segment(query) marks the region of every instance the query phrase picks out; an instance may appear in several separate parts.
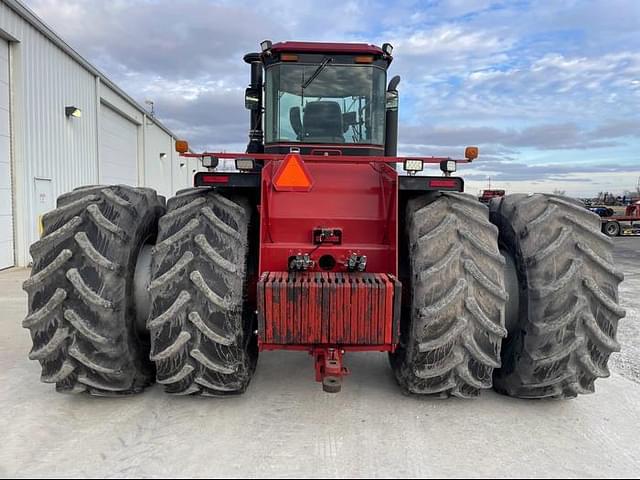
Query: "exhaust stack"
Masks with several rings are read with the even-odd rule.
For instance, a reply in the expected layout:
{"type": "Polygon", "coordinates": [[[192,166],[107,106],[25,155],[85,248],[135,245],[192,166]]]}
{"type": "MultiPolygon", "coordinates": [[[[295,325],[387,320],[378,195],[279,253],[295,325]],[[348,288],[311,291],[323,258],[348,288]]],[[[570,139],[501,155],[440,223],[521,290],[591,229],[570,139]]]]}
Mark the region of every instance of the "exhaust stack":
{"type": "Polygon", "coordinates": [[[385,142],[385,156],[397,157],[398,131],[398,109],[399,97],[397,87],[401,80],[399,76],[394,76],[389,83],[386,96],[386,119],[385,142]]]}
{"type": "Polygon", "coordinates": [[[264,153],[264,136],[262,126],[262,117],[263,109],[262,105],[263,77],[263,67],[261,58],[259,53],[250,53],[244,56],[244,61],[251,65],[251,74],[250,85],[245,96],[245,102],[250,110],[250,121],[249,142],[247,148],[247,153],[264,153]],[[247,100],[250,95],[255,102],[253,106],[249,108],[247,100]]]}

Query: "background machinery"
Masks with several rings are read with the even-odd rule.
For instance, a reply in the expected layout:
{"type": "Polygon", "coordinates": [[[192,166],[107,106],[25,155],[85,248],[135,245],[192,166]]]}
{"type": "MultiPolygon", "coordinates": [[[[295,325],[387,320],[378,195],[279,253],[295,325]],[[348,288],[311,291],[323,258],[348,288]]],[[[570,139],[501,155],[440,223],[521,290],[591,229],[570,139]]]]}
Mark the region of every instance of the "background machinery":
{"type": "Polygon", "coordinates": [[[624,214],[620,215],[617,215],[613,213],[602,218],[602,230],[607,236],[614,237],[621,235],[629,236],[636,235],[640,235],[640,201],[626,206],[624,214]]]}
{"type": "Polygon", "coordinates": [[[608,376],[607,360],[616,349],[617,321],[625,314],[618,304],[618,285],[623,276],[613,267],[609,240],[600,232],[600,218],[569,198],[551,195],[508,195],[493,199],[489,207],[463,192],[464,180],[453,175],[458,165],[475,160],[477,148],[467,147],[464,159],[397,157],[398,76],[386,81],[393,54],[391,45],[313,43],[264,41],[260,52],[244,56],[251,69],[251,84],[244,99],[251,116],[248,153],[190,153],[185,141],[175,145],[183,155],[200,157],[207,171],[196,174],[193,187],[166,201],[148,189],[123,186],[85,186],[58,198],[57,209],[44,216],[44,236],[31,247],[34,270],[24,285],[29,297],[29,311],[23,325],[30,330],[34,346],[28,356],[42,364],[42,381],[55,384],[58,391],[113,396],[140,391],[155,381],[171,394],[221,396],[244,392],[253,376],[259,352],[300,349],[313,355],[317,379],[329,393],[339,391],[346,369],[343,356],[358,351],[388,352],[396,380],[405,393],[473,397],[492,386],[506,394],[527,398],[566,398],[593,391],[595,379],[608,376]],[[439,165],[442,173],[434,176],[417,175],[427,163],[439,165]],[[224,159],[234,159],[238,171],[220,171],[217,166],[224,159]]]}
{"type": "Polygon", "coordinates": [[[481,194],[478,198],[480,202],[488,205],[493,198],[497,198],[502,197],[506,194],[505,190],[501,189],[484,189],[481,194]]]}

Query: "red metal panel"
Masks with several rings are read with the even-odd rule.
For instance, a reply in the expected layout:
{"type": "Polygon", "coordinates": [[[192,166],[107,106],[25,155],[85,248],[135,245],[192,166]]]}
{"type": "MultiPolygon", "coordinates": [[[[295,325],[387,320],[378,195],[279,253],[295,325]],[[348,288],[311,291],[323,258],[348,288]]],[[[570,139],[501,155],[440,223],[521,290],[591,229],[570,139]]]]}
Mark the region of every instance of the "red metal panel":
{"type": "Polygon", "coordinates": [[[350,284],[348,281],[348,275],[339,274],[341,278],[342,287],[343,303],[343,313],[341,331],[341,338],[340,336],[341,343],[345,343],[349,337],[349,325],[351,318],[351,291],[350,284]]]}
{"type": "Polygon", "coordinates": [[[372,278],[368,275],[367,280],[367,298],[366,298],[368,314],[367,315],[368,323],[367,327],[368,339],[367,343],[371,344],[374,343],[375,334],[373,324],[374,326],[375,310],[375,302],[373,301],[374,295],[374,288],[372,278]]]}
{"type": "Polygon", "coordinates": [[[390,288],[393,292],[393,289],[387,283],[387,279],[385,278],[380,279],[379,287],[381,292],[380,297],[380,307],[379,326],[380,338],[382,342],[386,343],[387,339],[387,331],[389,330],[384,320],[386,318],[393,317],[393,311],[387,309],[387,292],[390,288]]]}
{"type": "Polygon", "coordinates": [[[371,343],[376,343],[380,342],[380,335],[381,331],[379,328],[379,318],[380,312],[379,310],[380,292],[378,279],[374,277],[371,280],[371,284],[372,292],[370,300],[371,302],[373,312],[372,316],[371,331],[370,329],[372,335],[371,339],[371,343]]]}
{"type": "Polygon", "coordinates": [[[278,285],[279,283],[280,313],[280,321],[278,326],[281,332],[280,335],[281,341],[285,343],[290,343],[292,338],[288,321],[289,321],[289,305],[287,295],[287,281],[286,283],[287,275],[284,273],[278,273],[279,278],[278,285]]]}
{"type": "Polygon", "coordinates": [[[258,284],[259,336],[261,344],[272,345],[332,345],[393,346],[398,340],[393,331],[396,312],[397,286],[387,275],[378,274],[311,272],[291,273],[281,272],[263,274],[258,284]]]}
{"type": "MultiPolygon", "coordinates": [[[[328,306],[329,304],[328,318],[329,332],[335,332],[337,327],[336,322],[336,311],[337,307],[335,285],[334,280],[335,276],[333,275],[329,276],[327,273],[327,281],[325,293],[328,297],[328,306]]],[[[328,341],[330,342],[333,338],[333,335],[329,335],[328,341]]]]}
{"type": "Polygon", "coordinates": [[[364,277],[358,278],[357,302],[358,306],[359,314],[357,321],[358,327],[356,334],[356,343],[364,343],[368,344],[368,341],[364,337],[365,328],[366,322],[365,323],[366,311],[365,299],[366,295],[366,285],[364,277]]]}
{"type": "Polygon", "coordinates": [[[384,304],[386,293],[386,288],[383,280],[377,278],[376,283],[378,292],[377,297],[378,297],[377,308],[378,313],[377,318],[377,324],[376,329],[378,341],[382,343],[385,341],[385,326],[383,321],[385,314],[384,304]]]}
{"type": "MultiPolygon", "coordinates": [[[[258,282],[257,289],[257,297],[258,319],[258,328],[259,332],[266,334],[265,311],[266,306],[265,301],[266,300],[264,284],[267,279],[269,275],[265,273],[261,277],[260,281],[258,282]]],[[[272,341],[266,335],[261,337],[261,340],[269,342],[272,341]]]]}
{"type": "Polygon", "coordinates": [[[279,315],[279,299],[277,286],[274,282],[272,274],[268,274],[268,278],[265,282],[265,291],[266,305],[270,308],[266,308],[265,313],[266,337],[270,339],[273,342],[277,342],[280,340],[275,337],[274,324],[277,324],[279,315]],[[269,318],[273,319],[271,321],[267,320],[269,318]]]}
{"type": "Polygon", "coordinates": [[[321,275],[321,282],[322,302],[319,316],[320,320],[320,325],[322,333],[321,339],[323,343],[329,343],[329,331],[331,320],[331,299],[329,293],[329,289],[328,282],[329,274],[324,271],[321,275]]]}
{"type": "MultiPolygon", "coordinates": [[[[383,278],[386,286],[385,293],[385,318],[393,317],[394,313],[394,307],[393,303],[394,293],[394,289],[395,285],[387,278],[383,278]]],[[[385,343],[389,343],[392,341],[393,333],[393,324],[389,325],[386,325],[385,332],[385,343]]]]}
{"type": "Polygon", "coordinates": [[[311,343],[313,338],[317,338],[318,327],[317,312],[317,305],[318,301],[317,290],[317,274],[315,273],[310,276],[309,306],[308,317],[309,324],[307,331],[308,333],[306,339],[306,343],[311,343]]]}
{"type": "Polygon", "coordinates": [[[337,304],[336,313],[336,330],[334,331],[333,338],[335,338],[337,342],[342,343],[344,342],[343,336],[344,322],[343,315],[344,317],[344,287],[342,281],[341,274],[337,273],[335,278],[336,286],[336,306],[337,304]]]}
{"type": "Polygon", "coordinates": [[[384,53],[380,47],[374,45],[362,43],[342,43],[320,42],[311,42],[285,41],[272,44],[271,50],[275,53],[285,52],[288,53],[323,53],[346,54],[362,54],[383,55],[384,53]]]}
{"type": "Polygon", "coordinates": [[[309,281],[308,277],[303,277],[302,282],[300,289],[300,310],[301,332],[301,337],[307,341],[309,337],[309,323],[308,319],[309,301],[309,287],[308,283],[309,281]]]}

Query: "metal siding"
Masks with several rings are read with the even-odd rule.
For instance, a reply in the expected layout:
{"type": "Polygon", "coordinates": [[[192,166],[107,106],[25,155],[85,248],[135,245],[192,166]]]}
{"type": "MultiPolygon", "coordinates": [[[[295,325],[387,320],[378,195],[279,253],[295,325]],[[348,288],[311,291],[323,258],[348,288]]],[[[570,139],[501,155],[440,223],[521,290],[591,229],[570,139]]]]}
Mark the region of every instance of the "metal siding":
{"type": "Polygon", "coordinates": [[[138,126],[107,105],[100,105],[100,147],[99,154],[101,167],[100,184],[121,184],[133,186],[138,186],[138,126]]]}
{"type": "Polygon", "coordinates": [[[173,149],[172,140],[163,130],[146,120],[145,125],[145,136],[144,140],[145,144],[145,180],[147,184],[154,185],[158,193],[166,197],[171,196],[174,192],[172,186],[173,180],[172,161],[173,157],[172,152],[173,149]],[[160,154],[166,154],[163,159],[160,154]]]}
{"type": "Polygon", "coordinates": [[[38,238],[34,178],[51,179],[54,197],[79,186],[95,183],[97,179],[96,124],[96,106],[95,77],[4,4],[0,2],[0,29],[19,41],[20,70],[12,69],[12,83],[21,89],[22,105],[13,105],[20,110],[21,124],[13,127],[21,131],[14,138],[21,142],[20,149],[23,159],[23,181],[15,189],[21,189],[24,212],[24,220],[27,224],[25,241],[30,244],[38,238]],[[66,118],[64,108],[72,104],[82,110],[82,118],[66,118]]]}
{"type": "MultiPolygon", "coordinates": [[[[98,73],[85,66],[46,36],[37,28],[18,14],[4,2],[0,2],[0,35],[11,39],[11,68],[13,153],[16,175],[14,187],[17,208],[15,220],[16,225],[18,264],[24,265],[29,261],[28,246],[37,239],[37,208],[35,196],[35,179],[51,180],[52,191],[54,198],[79,186],[98,183],[98,120],[100,99],[112,104],[135,122],[143,118],[144,112],[128,98],[108,86],[108,80],[96,81],[98,73]],[[82,118],[66,118],[64,108],[71,105],[82,109],[82,118]]],[[[140,144],[139,151],[131,155],[143,159],[144,169],[154,172],[140,172],[147,186],[156,188],[166,194],[190,185],[192,176],[179,166],[182,160],[173,154],[173,139],[163,126],[158,126],[162,133],[156,131],[140,144]],[[157,151],[167,151],[167,144],[171,147],[166,153],[172,164],[160,176],[153,170],[157,165],[157,151]],[[153,152],[147,155],[147,148],[153,152]]]]}
{"type": "Polygon", "coordinates": [[[9,78],[9,67],[8,44],[6,40],[0,38],[0,269],[7,268],[14,265],[14,245],[12,181],[10,146],[10,111],[9,78]]]}

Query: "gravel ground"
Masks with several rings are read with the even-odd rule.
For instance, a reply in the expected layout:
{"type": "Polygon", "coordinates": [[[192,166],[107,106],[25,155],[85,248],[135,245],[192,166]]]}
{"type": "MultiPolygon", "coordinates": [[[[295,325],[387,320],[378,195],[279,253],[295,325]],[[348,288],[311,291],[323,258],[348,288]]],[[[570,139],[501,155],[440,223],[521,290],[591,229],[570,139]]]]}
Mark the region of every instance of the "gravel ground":
{"type": "Polygon", "coordinates": [[[229,477],[437,477],[637,478],[640,474],[640,445],[637,437],[640,414],[640,238],[615,238],[617,262],[627,277],[621,288],[621,302],[628,312],[618,331],[623,350],[612,358],[612,378],[597,382],[597,393],[571,401],[521,401],[486,392],[476,401],[418,399],[401,395],[392,378],[385,355],[370,353],[348,356],[347,361],[353,372],[340,395],[324,394],[313,380],[312,360],[304,353],[275,352],[262,355],[255,379],[245,396],[225,400],[170,397],[156,385],[140,395],[118,399],[60,396],[50,386],[39,383],[39,365],[26,359],[30,344],[28,332],[19,326],[26,309],[26,298],[19,286],[29,273],[23,268],[0,272],[0,411],[0,477],[229,477]]]}
{"type": "Polygon", "coordinates": [[[640,237],[620,237],[614,239],[615,245],[614,256],[619,269],[625,273],[625,279],[620,288],[620,300],[622,305],[626,310],[626,317],[620,321],[618,335],[622,348],[621,352],[613,355],[610,364],[613,370],[618,372],[625,377],[634,381],[640,383],[640,237]]]}

